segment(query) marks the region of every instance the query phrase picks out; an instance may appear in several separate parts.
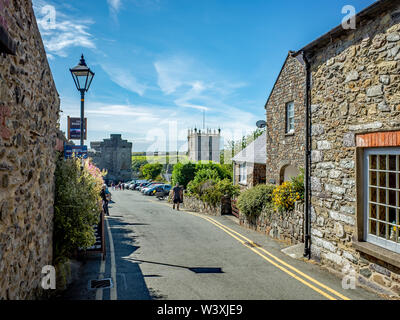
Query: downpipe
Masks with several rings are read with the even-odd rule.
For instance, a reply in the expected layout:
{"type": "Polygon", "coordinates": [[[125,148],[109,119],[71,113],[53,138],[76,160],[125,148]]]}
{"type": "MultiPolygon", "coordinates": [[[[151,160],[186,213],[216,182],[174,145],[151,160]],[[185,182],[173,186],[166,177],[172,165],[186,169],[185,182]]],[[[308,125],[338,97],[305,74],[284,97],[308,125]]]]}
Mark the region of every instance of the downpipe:
{"type": "Polygon", "coordinates": [[[310,97],[311,97],[310,91],[311,87],[311,78],[310,65],[303,50],[299,55],[296,55],[296,58],[305,66],[306,76],[305,104],[305,175],[304,179],[305,195],[305,217],[304,236],[304,240],[305,244],[303,256],[311,260],[311,205],[310,201],[311,197],[311,186],[310,181],[311,173],[310,168],[311,170],[311,101],[310,97]]]}

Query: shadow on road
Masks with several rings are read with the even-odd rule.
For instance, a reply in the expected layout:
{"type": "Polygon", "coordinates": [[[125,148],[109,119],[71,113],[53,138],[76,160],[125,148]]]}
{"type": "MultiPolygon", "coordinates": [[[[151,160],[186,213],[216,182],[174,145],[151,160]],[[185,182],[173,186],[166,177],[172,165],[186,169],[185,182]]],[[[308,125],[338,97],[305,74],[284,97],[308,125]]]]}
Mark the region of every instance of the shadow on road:
{"type": "Polygon", "coordinates": [[[142,263],[147,263],[161,265],[172,267],[181,268],[186,269],[195,273],[224,273],[222,270],[222,268],[216,267],[191,267],[176,265],[158,262],[142,260],[130,258],[131,261],[136,261],[142,263]]]}
{"type": "Polygon", "coordinates": [[[137,237],[135,234],[135,230],[131,227],[145,224],[135,223],[128,223],[119,218],[115,218],[111,216],[108,219],[109,224],[112,234],[114,244],[117,285],[117,292],[118,300],[150,300],[157,297],[153,297],[146,285],[143,274],[138,263],[131,261],[128,257],[138,249],[140,248],[137,244],[137,237]]]}

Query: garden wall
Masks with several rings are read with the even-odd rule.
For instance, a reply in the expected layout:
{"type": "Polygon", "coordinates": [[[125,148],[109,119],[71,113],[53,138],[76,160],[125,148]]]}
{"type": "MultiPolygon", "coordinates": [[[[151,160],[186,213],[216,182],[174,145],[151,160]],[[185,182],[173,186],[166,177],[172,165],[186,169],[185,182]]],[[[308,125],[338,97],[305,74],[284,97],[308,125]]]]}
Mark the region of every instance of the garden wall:
{"type": "Polygon", "coordinates": [[[279,213],[271,210],[271,211],[262,212],[255,223],[248,221],[247,217],[243,214],[239,214],[240,224],[243,226],[264,233],[272,238],[280,240],[290,244],[296,244],[304,242],[304,204],[296,203],[294,211],[290,212],[279,213]]]}
{"type": "Polygon", "coordinates": [[[222,205],[214,207],[194,197],[186,196],[184,196],[184,201],[182,205],[182,208],[209,215],[217,216],[221,216],[222,212],[221,207],[222,209],[222,205]]]}

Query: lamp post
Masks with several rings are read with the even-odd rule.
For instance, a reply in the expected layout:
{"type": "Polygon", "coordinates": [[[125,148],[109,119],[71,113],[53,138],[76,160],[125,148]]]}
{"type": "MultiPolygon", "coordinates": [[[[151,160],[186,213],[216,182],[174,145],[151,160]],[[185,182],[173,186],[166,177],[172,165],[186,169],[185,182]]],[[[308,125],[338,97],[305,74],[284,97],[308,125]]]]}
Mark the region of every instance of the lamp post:
{"type": "Polygon", "coordinates": [[[75,84],[77,89],[81,94],[81,107],[80,130],[80,135],[81,139],[80,140],[81,148],[83,148],[84,142],[84,102],[85,92],[88,91],[94,76],[95,75],[86,64],[83,54],[82,53],[81,59],[78,65],[71,69],[70,70],[75,84]]]}

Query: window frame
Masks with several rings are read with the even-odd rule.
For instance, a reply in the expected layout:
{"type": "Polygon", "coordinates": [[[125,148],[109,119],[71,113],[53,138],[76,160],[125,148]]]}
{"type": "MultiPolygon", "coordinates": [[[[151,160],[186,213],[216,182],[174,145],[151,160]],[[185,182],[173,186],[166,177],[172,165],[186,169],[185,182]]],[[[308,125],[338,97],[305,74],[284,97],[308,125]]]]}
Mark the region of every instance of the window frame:
{"type": "Polygon", "coordinates": [[[286,117],[285,126],[285,132],[286,134],[290,134],[294,133],[295,129],[295,108],[294,101],[289,101],[291,102],[286,103],[285,108],[285,119],[286,117]],[[292,111],[292,116],[289,116],[289,107],[291,107],[292,111]],[[291,124],[294,126],[290,129],[290,126],[291,124]],[[293,122],[291,123],[291,120],[293,122]]]}
{"type": "Polygon", "coordinates": [[[247,166],[246,162],[244,162],[239,164],[239,183],[247,185],[247,166]]]}
{"type": "MultiPolygon", "coordinates": [[[[385,170],[378,168],[378,157],[377,160],[376,169],[371,169],[370,166],[369,156],[374,155],[378,156],[383,155],[387,156],[392,155],[396,155],[396,168],[394,171],[395,175],[396,187],[394,190],[396,193],[396,204],[394,207],[395,211],[397,228],[399,228],[400,220],[400,147],[387,147],[385,148],[365,148],[363,154],[363,168],[362,172],[363,176],[363,207],[363,240],[374,245],[384,248],[392,252],[400,253],[400,232],[397,232],[398,241],[396,242],[390,240],[390,230],[386,230],[386,237],[389,232],[389,239],[385,239],[376,235],[370,234],[370,225],[369,220],[373,220],[376,221],[376,230],[380,230],[378,228],[379,218],[379,206],[385,207],[385,220],[388,221],[389,208],[394,206],[388,205],[389,192],[391,189],[387,186],[389,182],[389,173],[393,173],[393,170],[389,170],[388,163],[389,165],[388,156],[385,164],[386,168],[385,170]],[[386,173],[385,178],[386,187],[379,186],[378,177],[379,177],[378,173],[376,176],[376,185],[370,184],[370,172],[382,172],[386,173]],[[376,218],[370,218],[370,203],[376,206],[376,218]],[[382,189],[385,190],[385,203],[380,202],[378,190],[382,189]],[[375,187],[377,190],[375,201],[371,201],[370,187],[375,187]]],[[[386,224],[390,226],[392,222],[387,222],[386,224]]]]}

